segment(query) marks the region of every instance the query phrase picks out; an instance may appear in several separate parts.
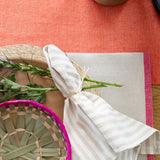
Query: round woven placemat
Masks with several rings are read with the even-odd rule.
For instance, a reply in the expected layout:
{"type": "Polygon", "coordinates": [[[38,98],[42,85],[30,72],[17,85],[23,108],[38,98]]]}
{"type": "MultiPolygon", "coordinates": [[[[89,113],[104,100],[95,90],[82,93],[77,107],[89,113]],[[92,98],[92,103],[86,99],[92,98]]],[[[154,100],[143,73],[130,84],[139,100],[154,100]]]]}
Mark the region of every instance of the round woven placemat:
{"type": "Polygon", "coordinates": [[[7,101],[0,104],[0,159],[7,160],[71,160],[71,148],[68,136],[64,126],[57,115],[51,110],[45,106],[39,103],[33,101],[27,100],[16,100],[14,101],[7,101]]]}
{"type": "MultiPolygon", "coordinates": [[[[24,61],[39,67],[48,68],[48,66],[45,57],[44,57],[42,48],[37,46],[25,45],[12,45],[10,46],[0,47],[0,58],[5,58],[6,55],[10,60],[17,62],[25,63],[22,61],[24,61]]],[[[64,98],[62,95],[59,91],[55,91],[47,93],[46,102],[43,104],[53,110],[60,118],[62,121],[63,119],[64,102],[64,98]]],[[[48,87],[55,86],[52,79],[47,79],[43,77],[36,75],[32,80],[33,85],[35,83],[43,85],[44,87],[48,87]]],[[[21,84],[29,84],[29,82],[26,73],[22,72],[23,71],[19,71],[17,72],[16,73],[16,80],[21,84]]],[[[84,72],[76,63],[72,62],[75,67],[80,75],[82,75],[85,73],[84,72]]],[[[87,91],[94,93],[100,96],[98,89],[88,89],[87,91]]],[[[83,86],[91,85],[91,83],[89,82],[84,81],[83,84],[83,86]]]]}

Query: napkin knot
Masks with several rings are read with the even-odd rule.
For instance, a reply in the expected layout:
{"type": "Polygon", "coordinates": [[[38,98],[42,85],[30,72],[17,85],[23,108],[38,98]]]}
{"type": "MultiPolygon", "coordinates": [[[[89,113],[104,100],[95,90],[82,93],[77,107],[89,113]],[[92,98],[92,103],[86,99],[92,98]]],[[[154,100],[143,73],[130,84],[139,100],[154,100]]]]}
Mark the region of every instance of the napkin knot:
{"type": "Polygon", "coordinates": [[[81,81],[77,89],[77,91],[75,91],[69,94],[65,97],[67,99],[73,96],[74,95],[75,95],[81,92],[81,87],[83,83],[84,79],[86,76],[89,69],[87,69],[89,68],[85,69],[85,66],[83,70],[84,71],[82,75],[81,81]]]}
{"type": "Polygon", "coordinates": [[[73,96],[74,95],[75,95],[81,92],[80,90],[73,92],[66,96],[65,98],[67,99],[73,96]]]}

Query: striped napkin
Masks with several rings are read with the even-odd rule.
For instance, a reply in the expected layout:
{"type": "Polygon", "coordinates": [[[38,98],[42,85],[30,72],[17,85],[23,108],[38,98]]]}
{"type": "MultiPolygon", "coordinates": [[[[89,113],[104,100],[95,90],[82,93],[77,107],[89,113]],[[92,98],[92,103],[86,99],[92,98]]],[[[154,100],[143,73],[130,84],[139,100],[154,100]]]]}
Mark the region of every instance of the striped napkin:
{"type": "Polygon", "coordinates": [[[104,100],[100,97],[89,92],[81,91],[82,86],[81,78],[72,64],[66,55],[54,45],[49,45],[44,47],[44,54],[46,57],[51,74],[56,85],[62,93],[65,98],[66,96],[64,111],[64,123],[71,141],[72,151],[72,160],[86,160],[90,159],[95,160],[141,160],[147,154],[156,154],[160,153],[160,133],[159,131],[144,124],[119,112],[113,108],[104,100]]]}

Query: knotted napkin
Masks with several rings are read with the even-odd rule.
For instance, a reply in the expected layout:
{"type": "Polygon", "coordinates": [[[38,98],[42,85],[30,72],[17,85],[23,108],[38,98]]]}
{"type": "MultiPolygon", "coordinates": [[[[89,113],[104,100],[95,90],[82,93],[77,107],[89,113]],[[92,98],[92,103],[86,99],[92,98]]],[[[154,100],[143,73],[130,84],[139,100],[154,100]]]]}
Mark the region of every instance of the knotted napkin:
{"type": "Polygon", "coordinates": [[[88,92],[82,91],[82,83],[81,78],[77,71],[68,58],[60,49],[53,45],[49,45],[42,48],[45,56],[53,79],[55,84],[62,93],[65,98],[66,96],[64,107],[64,123],[70,139],[72,148],[72,160],[90,160],[88,159],[97,160],[141,160],[147,154],[160,154],[160,132],[157,130],[148,126],[125,115],[117,111],[113,108],[105,101],[100,97],[94,94],[88,92]]]}

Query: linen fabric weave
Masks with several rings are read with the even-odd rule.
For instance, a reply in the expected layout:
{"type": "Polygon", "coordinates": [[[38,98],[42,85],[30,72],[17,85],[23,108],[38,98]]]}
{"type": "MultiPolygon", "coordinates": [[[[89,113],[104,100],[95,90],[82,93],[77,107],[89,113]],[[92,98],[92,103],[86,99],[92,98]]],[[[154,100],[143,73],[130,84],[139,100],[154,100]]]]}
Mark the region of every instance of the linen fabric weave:
{"type": "Polygon", "coordinates": [[[81,78],[77,71],[68,58],[60,49],[53,45],[45,46],[43,50],[53,79],[55,84],[62,93],[64,97],[69,97],[65,99],[64,114],[64,123],[70,139],[72,148],[72,160],[86,160],[90,159],[95,160],[143,160],[146,156],[146,154],[160,154],[160,132],[157,130],[148,126],[125,115],[117,111],[113,108],[105,101],[100,97],[94,94],[85,91],[81,91],[82,87],[82,83],[81,78]]]}

